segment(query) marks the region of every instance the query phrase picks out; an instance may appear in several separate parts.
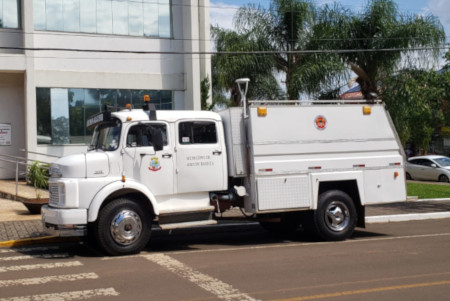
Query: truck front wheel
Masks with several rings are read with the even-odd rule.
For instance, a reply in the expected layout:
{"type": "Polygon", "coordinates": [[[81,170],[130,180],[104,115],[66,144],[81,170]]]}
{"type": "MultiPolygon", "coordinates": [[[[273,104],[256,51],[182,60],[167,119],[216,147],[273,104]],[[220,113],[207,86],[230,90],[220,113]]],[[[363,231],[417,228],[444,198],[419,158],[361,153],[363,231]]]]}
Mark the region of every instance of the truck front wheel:
{"type": "Polygon", "coordinates": [[[355,206],[351,198],[345,192],[338,190],[330,190],[320,194],[318,202],[318,208],[310,213],[306,227],[310,231],[321,239],[328,241],[337,241],[344,240],[352,234],[356,226],[357,216],[355,206]]]}
{"type": "Polygon", "coordinates": [[[151,214],[147,212],[138,204],[126,198],[120,198],[114,200],[101,209],[95,228],[94,226],[95,237],[99,246],[107,253],[111,255],[122,255],[139,253],[146,245],[150,239],[151,229],[151,214]]]}

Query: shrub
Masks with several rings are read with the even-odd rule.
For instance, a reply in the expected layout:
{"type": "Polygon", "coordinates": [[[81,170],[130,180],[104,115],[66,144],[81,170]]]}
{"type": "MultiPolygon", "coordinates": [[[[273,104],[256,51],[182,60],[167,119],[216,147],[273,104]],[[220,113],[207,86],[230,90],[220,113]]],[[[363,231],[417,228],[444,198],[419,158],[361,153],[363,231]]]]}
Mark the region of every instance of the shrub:
{"type": "Polygon", "coordinates": [[[28,180],[35,188],[48,189],[49,168],[49,164],[42,164],[37,161],[35,161],[28,169],[28,180]]]}

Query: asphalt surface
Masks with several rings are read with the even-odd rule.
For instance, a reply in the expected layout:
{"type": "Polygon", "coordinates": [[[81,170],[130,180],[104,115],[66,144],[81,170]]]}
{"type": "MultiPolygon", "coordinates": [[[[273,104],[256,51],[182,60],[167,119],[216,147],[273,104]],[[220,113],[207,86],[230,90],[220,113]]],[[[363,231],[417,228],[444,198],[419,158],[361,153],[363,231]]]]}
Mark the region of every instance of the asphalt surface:
{"type": "MultiPolygon", "coordinates": [[[[37,191],[32,187],[21,181],[16,187],[15,181],[10,181],[0,180],[0,247],[15,246],[25,244],[41,243],[47,240],[55,239],[44,229],[41,222],[39,214],[31,214],[27,209],[22,202],[27,200],[36,198],[37,191]]],[[[450,183],[449,186],[449,199],[427,200],[416,200],[412,199],[405,202],[380,205],[366,206],[366,223],[380,223],[400,221],[433,219],[450,218],[450,183]]],[[[228,221],[224,223],[220,223],[216,226],[209,226],[210,230],[219,229],[226,230],[234,225],[228,221]]],[[[48,198],[48,191],[40,190],[39,195],[43,198],[48,198]]],[[[234,210],[228,214],[232,214],[240,215],[239,210],[234,210]]],[[[237,227],[242,221],[236,224],[237,227]]]]}

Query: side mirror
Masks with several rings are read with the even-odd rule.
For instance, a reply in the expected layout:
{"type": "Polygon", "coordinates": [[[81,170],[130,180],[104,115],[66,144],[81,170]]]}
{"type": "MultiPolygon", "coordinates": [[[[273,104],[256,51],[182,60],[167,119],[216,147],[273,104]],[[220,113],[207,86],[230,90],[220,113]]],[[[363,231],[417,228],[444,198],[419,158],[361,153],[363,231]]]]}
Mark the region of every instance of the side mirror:
{"type": "Polygon", "coordinates": [[[155,151],[158,151],[163,150],[164,144],[163,136],[161,130],[153,128],[152,128],[151,132],[152,140],[152,144],[154,148],[155,151]]]}
{"type": "Polygon", "coordinates": [[[437,165],[435,164],[433,162],[430,166],[434,168],[437,168],[437,165]]]}

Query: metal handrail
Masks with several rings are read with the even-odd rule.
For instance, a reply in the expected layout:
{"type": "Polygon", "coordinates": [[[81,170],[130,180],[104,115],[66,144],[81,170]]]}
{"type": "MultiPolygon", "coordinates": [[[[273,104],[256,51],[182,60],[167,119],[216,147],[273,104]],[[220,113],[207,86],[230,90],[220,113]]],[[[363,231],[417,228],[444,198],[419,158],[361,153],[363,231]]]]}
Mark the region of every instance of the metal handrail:
{"type": "MultiPolygon", "coordinates": [[[[50,163],[26,158],[18,156],[14,156],[2,154],[0,154],[0,162],[14,163],[15,165],[15,181],[16,185],[15,198],[13,199],[17,200],[18,192],[18,185],[19,175],[25,175],[26,178],[26,176],[28,171],[28,167],[32,165],[28,162],[34,162],[38,161],[40,163],[46,164],[50,164],[50,163]],[[19,173],[19,166],[25,166],[27,167],[25,172],[19,173]]],[[[49,167],[43,166],[40,167],[43,169],[49,169],[49,167]]],[[[12,168],[0,167],[1,168],[9,170],[12,170],[12,168]]],[[[35,153],[41,155],[45,155],[47,154],[43,154],[35,153]]],[[[49,156],[56,157],[56,156],[49,155],[49,156]]]]}
{"type": "Polygon", "coordinates": [[[42,153],[30,151],[26,149],[21,149],[19,150],[28,154],[34,154],[44,156],[55,158],[60,158],[60,156],[53,155],[42,153]]]}

